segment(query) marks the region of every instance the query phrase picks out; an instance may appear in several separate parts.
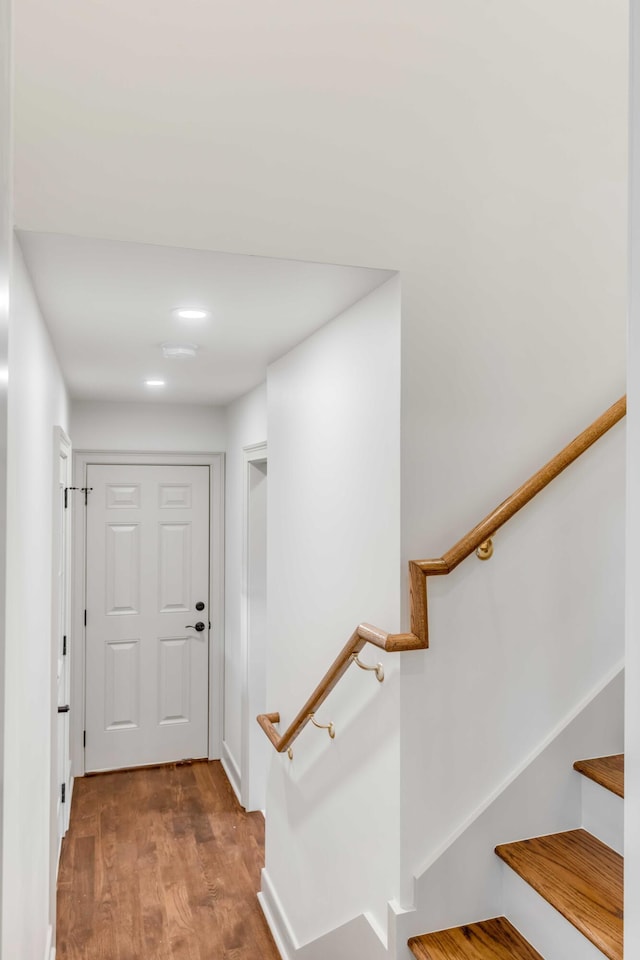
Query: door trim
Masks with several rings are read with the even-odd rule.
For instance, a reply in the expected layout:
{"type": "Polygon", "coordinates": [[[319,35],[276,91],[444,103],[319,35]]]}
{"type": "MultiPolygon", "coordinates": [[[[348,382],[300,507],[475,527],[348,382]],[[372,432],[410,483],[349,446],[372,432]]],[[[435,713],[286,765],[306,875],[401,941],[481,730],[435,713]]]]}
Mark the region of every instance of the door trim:
{"type": "MultiPolygon", "coordinates": [[[[56,926],[56,887],[62,838],[58,837],[58,802],[60,787],[58,772],[58,689],[57,676],[59,629],[60,625],[59,616],[61,605],[66,607],[70,623],[73,615],[70,603],[72,570],[71,517],[62,512],[62,525],[58,508],[60,489],[60,459],[64,456],[67,460],[67,483],[72,475],[72,443],[64,429],[56,424],[53,429],[52,522],[52,552],[51,557],[52,571],[51,614],[51,714],[50,777],[49,872],[50,881],[49,902],[49,936],[54,938],[56,926]],[[65,586],[65,596],[61,596],[59,590],[58,570],[60,543],[65,526],[67,536],[65,556],[67,579],[65,586]]],[[[67,827],[75,773],[72,754],[72,730],[68,727],[70,761],[67,786],[68,794],[64,820],[67,827]]],[[[68,652],[70,666],[74,662],[69,648],[68,652]]]]}
{"type": "Polygon", "coordinates": [[[241,801],[246,809],[250,809],[251,758],[249,744],[249,735],[250,725],[255,724],[255,712],[251,710],[250,693],[250,678],[251,662],[249,654],[250,599],[249,590],[249,541],[250,535],[249,520],[250,498],[250,467],[252,463],[268,462],[268,445],[266,441],[243,447],[243,512],[242,557],[242,601],[240,627],[241,639],[241,653],[243,668],[241,703],[241,770],[240,783],[241,801]]]}
{"type": "MultiPolygon", "coordinates": [[[[208,760],[220,759],[221,754],[224,702],[224,453],[198,454],[167,452],[147,452],[143,453],[94,450],[76,450],[73,456],[73,482],[75,486],[87,486],[86,478],[88,465],[210,466],[210,587],[209,677],[208,760]]],[[[84,622],[84,612],[86,605],[86,521],[83,497],[75,496],[73,503],[73,567],[71,633],[71,642],[74,646],[74,656],[71,662],[71,686],[72,704],[78,707],[71,710],[71,742],[72,766],[76,776],[85,776],[85,760],[83,733],[85,729],[86,637],[84,622]]]]}

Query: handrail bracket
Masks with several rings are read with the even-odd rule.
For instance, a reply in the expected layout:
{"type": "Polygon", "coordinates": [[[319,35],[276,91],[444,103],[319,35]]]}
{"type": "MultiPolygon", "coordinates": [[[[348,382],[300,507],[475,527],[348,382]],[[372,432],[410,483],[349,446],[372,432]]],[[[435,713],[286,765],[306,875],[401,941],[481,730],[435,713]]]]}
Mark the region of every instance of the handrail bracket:
{"type": "Polygon", "coordinates": [[[376,679],[380,682],[384,682],[384,668],[382,663],[380,662],[374,665],[368,665],[360,661],[357,653],[353,653],[351,656],[352,661],[361,669],[367,671],[375,671],[376,679]]]}
{"type": "Polygon", "coordinates": [[[478,559],[485,561],[491,558],[494,552],[494,548],[492,538],[489,538],[482,542],[477,548],[475,552],[478,559]]]}
{"type": "Polygon", "coordinates": [[[262,714],[256,719],[276,750],[293,758],[292,743],[310,720],[317,728],[327,730],[330,738],[335,739],[335,727],[332,721],[324,726],[316,721],[314,712],[324,701],[353,662],[361,669],[374,672],[379,683],[384,680],[383,664],[368,665],[358,658],[367,642],[389,653],[427,649],[429,645],[427,606],[427,577],[448,575],[464,560],[475,552],[479,560],[488,560],[494,553],[492,538],[500,528],[601,437],[626,415],[626,397],[622,397],[603,414],[489,514],[441,557],[409,561],[410,632],[393,634],[367,623],[360,623],[321,681],[285,731],[281,733],[275,726],[280,723],[280,713],[262,714]]]}
{"type": "Polygon", "coordinates": [[[330,738],[335,740],[335,727],[333,721],[326,725],[321,724],[316,721],[314,713],[309,713],[309,719],[318,729],[322,729],[327,730],[330,738]]]}

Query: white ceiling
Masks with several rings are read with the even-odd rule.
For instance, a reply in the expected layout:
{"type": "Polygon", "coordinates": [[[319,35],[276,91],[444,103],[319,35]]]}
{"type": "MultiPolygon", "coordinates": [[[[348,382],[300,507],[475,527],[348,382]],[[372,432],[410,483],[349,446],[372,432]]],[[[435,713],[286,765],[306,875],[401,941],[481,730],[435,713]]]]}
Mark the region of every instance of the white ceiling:
{"type": "Polygon", "coordinates": [[[379,285],[392,274],[383,271],[70,236],[20,231],[19,240],[72,397],[88,399],[179,402],[225,404],[262,381],[268,364],[379,285]],[[163,359],[161,342],[194,342],[201,346],[196,359],[181,361],[163,359]],[[211,311],[211,318],[199,321],[182,321],[171,313],[176,307],[201,306],[211,311]],[[153,390],[143,385],[146,378],[165,378],[167,387],[153,390]]]}
{"type": "MultiPolygon", "coordinates": [[[[424,74],[438,69],[442,24],[457,37],[466,20],[464,12],[450,18],[444,0],[235,0],[90,0],[18,0],[14,3],[15,63],[15,206],[17,227],[25,229],[397,269],[394,249],[404,240],[403,222],[435,187],[429,175],[431,153],[443,141],[434,126],[444,118],[425,101],[424,74]]],[[[479,42],[471,30],[460,42],[462,57],[479,42]]]]}
{"type": "MultiPolygon", "coordinates": [[[[466,273],[487,275],[477,253],[493,254],[486,238],[487,224],[508,237],[513,253],[532,233],[521,202],[531,192],[557,199],[560,223],[566,224],[587,195],[600,212],[619,200],[626,154],[619,146],[627,83],[628,2],[571,0],[267,0],[14,0],[15,67],[14,71],[15,213],[18,228],[241,253],[397,269],[425,278],[417,312],[432,316],[428,301],[440,283],[447,303],[466,273]]],[[[539,202],[531,216],[544,215],[539,202]]]]}
{"type": "Polygon", "coordinates": [[[494,364],[494,337],[508,330],[518,351],[518,327],[539,329],[539,317],[607,315],[620,287],[627,174],[628,2],[567,0],[235,0],[14,0],[15,68],[14,136],[15,220],[25,230],[400,270],[403,283],[403,331],[423,337],[428,347],[402,359],[414,372],[410,387],[422,397],[426,431],[439,431],[441,402],[462,352],[474,362],[455,374],[491,422],[502,380],[487,381],[486,369],[494,364]]]}

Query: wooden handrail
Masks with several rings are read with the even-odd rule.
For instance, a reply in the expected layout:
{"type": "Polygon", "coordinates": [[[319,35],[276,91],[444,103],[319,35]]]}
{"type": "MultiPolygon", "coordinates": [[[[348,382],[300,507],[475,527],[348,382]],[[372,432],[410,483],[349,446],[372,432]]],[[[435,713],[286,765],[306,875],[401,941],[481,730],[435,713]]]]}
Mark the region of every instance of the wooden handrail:
{"type": "Polygon", "coordinates": [[[422,648],[425,646],[417,638],[409,634],[400,637],[389,635],[378,629],[366,624],[360,624],[314,691],[300,710],[287,729],[282,735],[273,726],[280,721],[279,713],[261,715],[256,719],[278,752],[286,751],[309,721],[312,715],[336,685],[353,661],[353,654],[357,655],[368,642],[380,648],[392,652],[422,648]]]}
{"type": "Polygon", "coordinates": [[[431,575],[447,575],[488,539],[553,480],[626,415],[626,396],[623,396],[567,446],[489,514],[440,558],[409,562],[410,615],[411,633],[401,634],[389,634],[368,624],[360,624],[321,681],[284,733],[280,734],[275,725],[281,720],[278,713],[262,714],[256,719],[278,752],[288,751],[293,742],[331,691],[365,645],[370,643],[388,652],[397,652],[428,648],[428,631],[426,578],[431,575]]]}
{"type": "Polygon", "coordinates": [[[505,523],[599,439],[624,417],[626,412],[626,396],[623,396],[586,429],[489,514],[439,559],[417,561],[418,566],[427,574],[438,574],[449,573],[489,538],[505,523]]]}

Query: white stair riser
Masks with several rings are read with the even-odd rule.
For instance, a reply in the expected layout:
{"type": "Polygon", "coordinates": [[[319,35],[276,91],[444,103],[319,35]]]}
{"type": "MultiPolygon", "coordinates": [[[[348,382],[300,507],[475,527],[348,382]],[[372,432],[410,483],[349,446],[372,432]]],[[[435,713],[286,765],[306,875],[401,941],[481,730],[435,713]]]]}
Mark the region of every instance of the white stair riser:
{"type": "Polygon", "coordinates": [[[549,904],[527,883],[507,865],[503,863],[503,913],[541,955],[546,960],[603,960],[604,954],[597,948],[553,907],[549,904]]]}
{"type": "Polygon", "coordinates": [[[583,777],[582,789],[582,827],[620,854],[624,855],[624,800],[588,778],[583,777]]]}

